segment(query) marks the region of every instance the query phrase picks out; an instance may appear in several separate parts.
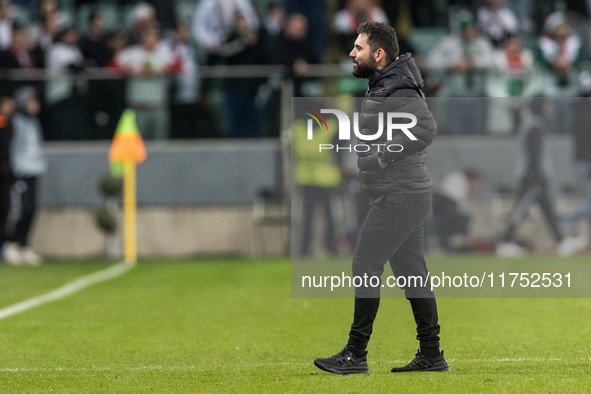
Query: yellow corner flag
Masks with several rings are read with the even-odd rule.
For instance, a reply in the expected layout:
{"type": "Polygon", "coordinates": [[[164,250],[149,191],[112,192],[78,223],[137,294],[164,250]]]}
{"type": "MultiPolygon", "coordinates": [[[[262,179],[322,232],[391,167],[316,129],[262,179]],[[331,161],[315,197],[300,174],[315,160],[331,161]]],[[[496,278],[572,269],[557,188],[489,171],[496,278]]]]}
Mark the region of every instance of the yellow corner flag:
{"type": "Polygon", "coordinates": [[[135,264],[137,261],[137,232],[136,213],[137,209],[136,196],[136,165],[144,161],[147,156],[144,144],[140,134],[136,123],[134,110],[126,109],[123,113],[118,124],[109,152],[109,159],[113,175],[119,176],[123,176],[124,192],[124,227],[125,261],[129,264],[135,264]]]}

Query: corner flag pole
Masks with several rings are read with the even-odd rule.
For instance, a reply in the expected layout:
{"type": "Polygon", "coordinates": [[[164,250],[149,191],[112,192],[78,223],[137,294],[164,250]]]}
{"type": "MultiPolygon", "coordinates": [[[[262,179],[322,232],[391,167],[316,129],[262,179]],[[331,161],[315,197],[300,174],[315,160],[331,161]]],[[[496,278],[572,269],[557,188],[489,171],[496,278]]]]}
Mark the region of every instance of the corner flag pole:
{"type": "Polygon", "coordinates": [[[132,160],[125,160],[124,163],[124,219],[124,245],[125,261],[129,264],[135,264],[137,261],[137,225],[136,214],[137,210],[136,193],[136,163],[132,160]]]}
{"type": "Polygon", "coordinates": [[[136,176],[136,165],[144,161],[147,155],[144,145],[135,120],[135,113],[130,109],[126,109],[123,113],[118,124],[109,153],[109,159],[112,165],[111,169],[114,176],[123,176],[124,238],[124,250],[126,263],[134,265],[137,261],[137,223],[136,176]]]}

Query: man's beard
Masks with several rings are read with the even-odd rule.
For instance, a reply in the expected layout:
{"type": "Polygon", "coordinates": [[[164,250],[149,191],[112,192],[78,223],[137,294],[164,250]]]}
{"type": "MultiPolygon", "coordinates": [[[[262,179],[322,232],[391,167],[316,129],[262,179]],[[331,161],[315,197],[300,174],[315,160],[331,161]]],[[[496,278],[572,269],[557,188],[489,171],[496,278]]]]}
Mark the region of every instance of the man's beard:
{"type": "Polygon", "coordinates": [[[352,70],[352,75],[357,78],[370,78],[377,69],[377,63],[373,57],[369,57],[367,61],[359,62],[357,63],[357,67],[352,70]]]}

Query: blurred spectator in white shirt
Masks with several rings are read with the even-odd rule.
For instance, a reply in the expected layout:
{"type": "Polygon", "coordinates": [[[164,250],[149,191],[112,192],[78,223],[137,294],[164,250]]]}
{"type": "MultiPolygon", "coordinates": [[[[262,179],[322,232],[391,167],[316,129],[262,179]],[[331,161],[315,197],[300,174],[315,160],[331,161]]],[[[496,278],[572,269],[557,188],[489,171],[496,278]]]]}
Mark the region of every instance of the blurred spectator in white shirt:
{"type": "Polygon", "coordinates": [[[132,41],[135,43],[140,43],[144,32],[156,26],[156,12],[155,8],[151,5],[142,1],[141,3],[136,4],[132,10],[132,41]]]}
{"type": "Polygon", "coordinates": [[[67,16],[60,11],[56,0],[40,0],[38,3],[38,14],[35,20],[29,26],[29,34],[30,46],[34,59],[35,63],[41,67],[45,67],[46,52],[53,42],[56,35],[60,29],[70,24],[67,16]]]}
{"type": "Polygon", "coordinates": [[[544,67],[548,69],[552,74],[550,79],[546,85],[545,94],[551,96],[573,96],[578,93],[577,88],[578,77],[577,68],[583,59],[583,55],[581,39],[577,36],[571,33],[566,15],[562,12],[554,12],[546,18],[544,29],[544,34],[538,39],[538,59],[544,67]]]}
{"type": "Polygon", "coordinates": [[[519,21],[513,12],[506,5],[504,0],[486,0],[484,4],[478,9],[478,26],[483,35],[489,38],[495,47],[502,47],[505,41],[509,36],[516,35],[519,31],[519,21]]]}
{"type": "MultiPolygon", "coordinates": [[[[580,38],[572,33],[565,13],[557,11],[549,15],[546,19],[544,27],[544,33],[538,40],[538,60],[545,70],[543,82],[541,86],[543,95],[550,97],[573,97],[579,94],[579,67],[584,58],[582,42],[580,38]]],[[[559,133],[568,134],[572,132],[574,119],[572,110],[572,106],[568,100],[555,100],[553,104],[553,115],[551,119],[551,131],[559,133]]]]}
{"type": "Polygon", "coordinates": [[[57,33],[54,43],[47,49],[46,58],[46,67],[50,78],[47,82],[45,93],[46,103],[50,106],[47,112],[50,117],[50,123],[46,129],[49,139],[84,139],[88,137],[87,130],[86,109],[78,98],[86,94],[87,86],[86,79],[80,73],[84,66],[84,58],[78,46],[79,34],[75,28],[68,26],[63,28],[57,33]]]}
{"type": "MultiPolygon", "coordinates": [[[[532,96],[539,93],[539,78],[535,78],[539,73],[536,72],[533,54],[531,50],[524,48],[520,37],[516,36],[512,36],[505,40],[504,48],[495,51],[494,58],[495,73],[490,76],[488,92],[491,97],[515,97],[532,96]]],[[[515,101],[511,100],[495,101],[490,105],[497,105],[504,111],[508,111],[509,118],[511,123],[507,125],[500,125],[496,121],[496,125],[500,126],[502,130],[509,131],[513,134],[517,134],[519,126],[522,122],[522,101],[518,99],[515,101]]]]}
{"type": "Polygon", "coordinates": [[[74,73],[82,69],[84,62],[83,56],[78,46],[79,35],[76,29],[72,27],[66,27],[59,32],[56,36],[56,42],[49,47],[46,56],[46,68],[49,74],[52,78],[48,83],[48,87],[46,93],[46,99],[49,104],[54,103],[63,99],[70,97],[74,88],[75,81],[67,76],[67,74],[74,73]]]}
{"type": "MultiPolygon", "coordinates": [[[[201,0],[198,5],[193,17],[192,28],[193,35],[197,42],[207,54],[215,57],[220,46],[226,41],[233,30],[237,14],[240,14],[245,19],[247,27],[251,30],[256,31],[259,24],[257,16],[250,0],[201,0]]],[[[213,62],[212,57],[209,62],[213,62]]]]}
{"type": "Polygon", "coordinates": [[[520,97],[527,94],[525,93],[531,89],[531,85],[534,68],[534,60],[533,53],[528,49],[523,47],[521,38],[517,36],[512,36],[505,40],[504,48],[496,51],[494,55],[494,65],[497,72],[494,79],[490,84],[492,90],[490,96],[497,97],[520,97]]]}
{"type": "Polygon", "coordinates": [[[440,94],[444,96],[463,98],[461,97],[480,98],[472,100],[462,100],[456,99],[448,101],[449,105],[448,111],[450,124],[447,132],[455,134],[481,134],[486,132],[488,103],[482,98],[487,96],[487,87],[489,72],[493,66],[493,49],[488,39],[479,35],[472,13],[466,11],[462,11],[455,16],[455,23],[459,29],[459,33],[453,33],[443,39],[428,56],[428,64],[434,71],[438,71],[443,84],[440,94]]]}
{"type": "Polygon", "coordinates": [[[450,77],[445,79],[444,89],[446,95],[458,97],[481,97],[485,95],[485,88],[486,72],[493,67],[493,49],[488,39],[480,36],[471,13],[467,11],[462,11],[455,18],[459,33],[453,33],[443,38],[430,54],[428,58],[428,65],[433,69],[449,73],[450,77]]]}
{"type": "Polygon", "coordinates": [[[10,0],[0,0],[0,50],[6,49],[10,46],[12,39],[12,26],[14,22],[12,16],[12,4],[10,0]]]}
{"type": "Polygon", "coordinates": [[[114,60],[117,69],[132,76],[128,83],[126,96],[128,105],[135,109],[138,127],[143,137],[147,139],[164,139],[168,137],[169,126],[168,95],[168,81],[167,74],[177,72],[180,66],[175,60],[170,49],[161,43],[159,30],[153,26],[143,32],[140,44],[133,45],[121,51],[114,60]]]}

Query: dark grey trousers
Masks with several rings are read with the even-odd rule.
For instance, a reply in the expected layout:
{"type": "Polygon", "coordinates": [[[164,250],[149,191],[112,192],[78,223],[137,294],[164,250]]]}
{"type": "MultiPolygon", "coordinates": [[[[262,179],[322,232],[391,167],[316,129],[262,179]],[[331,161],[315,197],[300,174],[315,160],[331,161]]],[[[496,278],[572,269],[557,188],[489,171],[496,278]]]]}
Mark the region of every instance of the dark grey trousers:
{"type": "MultiPolygon", "coordinates": [[[[424,256],[424,221],[431,209],[432,199],[431,193],[411,194],[389,193],[373,201],[362,228],[352,266],[354,276],[374,276],[381,277],[386,262],[389,261],[393,272],[396,277],[420,276],[426,279],[428,273],[424,256]]],[[[417,327],[417,337],[422,348],[438,349],[440,328],[438,322],[437,308],[434,295],[429,286],[411,287],[407,285],[404,289],[406,297],[410,302],[417,327]]],[[[355,303],[354,320],[350,330],[348,347],[362,350],[366,348],[372,332],[373,324],[380,304],[380,286],[374,287],[369,286],[355,288],[355,303]]]]}

